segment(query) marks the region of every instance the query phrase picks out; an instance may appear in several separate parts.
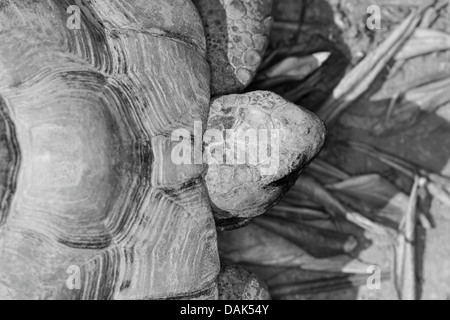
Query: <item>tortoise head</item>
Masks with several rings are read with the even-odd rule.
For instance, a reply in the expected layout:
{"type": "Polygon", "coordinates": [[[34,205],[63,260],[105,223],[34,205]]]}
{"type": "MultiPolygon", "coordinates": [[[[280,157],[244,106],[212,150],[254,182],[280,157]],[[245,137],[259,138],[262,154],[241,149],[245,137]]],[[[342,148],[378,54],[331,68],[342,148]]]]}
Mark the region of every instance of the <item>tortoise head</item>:
{"type": "Polygon", "coordinates": [[[322,121],[314,114],[285,100],[274,93],[259,91],[245,94],[224,96],[213,101],[207,130],[219,138],[207,138],[205,153],[209,163],[206,181],[215,216],[219,229],[227,230],[246,225],[250,219],[263,214],[273,207],[294,184],[302,171],[322,149],[325,141],[326,130],[322,121]]]}

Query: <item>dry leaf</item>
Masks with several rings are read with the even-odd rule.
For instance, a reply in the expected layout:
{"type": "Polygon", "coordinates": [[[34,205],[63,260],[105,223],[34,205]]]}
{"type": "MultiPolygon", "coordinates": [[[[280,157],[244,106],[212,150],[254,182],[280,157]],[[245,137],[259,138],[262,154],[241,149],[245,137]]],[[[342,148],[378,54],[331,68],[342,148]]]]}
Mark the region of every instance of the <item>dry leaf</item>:
{"type": "Polygon", "coordinates": [[[413,58],[422,55],[429,54],[435,52],[449,50],[450,48],[450,35],[446,33],[440,31],[429,29],[417,29],[413,35],[395,57],[396,60],[405,60],[413,58]]]}
{"type": "Polygon", "coordinates": [[[354,150],[362,153],[389,166],[394,169],[408,177],[414,178],[418,170],[415,166],[411,164],[406,161],[399,158],[386,153],[373,147],[361,142],[353,141],[340,142],[340,143],[349,147],[354,150]]]}
{"type": "MultiPolygon", "coordinates": [[[[287,284],[282,284],[271,286],[270,289],[271,294],[274,299],[282,299],[290,296],[316,294],[327,292],[331,292],[358,287],[367,285],[368,275],[340,275],[335,277],[316,280],[299,282],[287,284]]],[[[390,273],[381,273],[381,281],[386,281],[390,279],[390,273]]]]}
{"type": "Polygon", "coordinates": [[[420,87],[411,90],[404,94],[403,100],[407,102],[404,105],[400,107],[401,111],[410,107],[410,104],[413,108],[418,107],[423,111],[431,112],[436,110],[439,107],[449,102],[450,102],[450,79],[448,78],[446,79],[430,83],[420,87]]]}
{"type": "Polygon", "coordinates": [[[287,200],[283,200],[280,204],[274,207],[268,214],[274,215],[280,217],[288,218],[293,221],[316,220],[325,220],[329,218],[329,215],[320,210],[302,207],[302,206],[297,207],[295,206],[284,206],[284,204],[288,205],[291,204],[287,200]]]}
{"type": "Polygon", "coordinates": [[[303,57],[290,57],[286,58],[266,71],[262,72],[255,80],[254,85],[257,86],[259,90],[269,90],[276,86],[289,82],[298,81],[302,81],[323,65],[324,62],[329,58],[330,54],[329,52],[320,52],[309,56],[303,57]]]}
{"type": "Polygon", "coordinates": [[[322,205],[326,210],[330,214],[335,218],[338,216],[344,217],[347,211],[345,207],[324,188],[318,181],[311,177],[307,175],[303,175],[292,189],[292,191],[307,196],[312,200],[317,203],[322,205]]]}
{"type": "Polygon", "coordinates": [[[330,178],[333,178],[340,181],[343,180],[349,179],[351,176],[345,172],[338,168],[321,159],[315,159],[310,165],[308,168],[308,173],[315,173],[320,175],[327,176],[330,178]]]}
{"type": "Polygon", "coordinates": [[[395,186],[381,176],[376,174],[359,176],[347,180],[343,182],[327,186],[327,189],[353,197],[354,199],[363,203],[378,211],[379,215],[388,219],[398,225],[405,214],[408,203],[408,196],[402,192],[395,186]]]}
{"type": "Polygon", "coordinates": [[[438,200],[443,204],[450,207],[450,192],[448,192],[445,188],[438,184],[433,182],[431,182],[427,184],[427,189],[432,196],[438,200]]]}
{"type": "Polygon", "coordinates": [[[299,179],[294,187],[293,186],[292,192],[298,192],[299,194],[306,195],[316,202],[321,204],[333,217],[337,221],[339,221],[337,217],[351,222],[363,229],[374,234],[384,237],[389,236],[388,232],[384,227],[370,220],[359,213],[347,210],[344,205],[317,181],[311,177],[305,175],[300,179],[299,179]]]}
{"type": "Polygon", "coordinates": [[[335,255],[344,254],[353,252],[358,245],[357,239],[353,236],[333,231],[316,228],[306,224],[298,223],[294,223],[278,218],[267,216],[258,217],[254,222],[255,224],[284,238],[304,249],[309,253],[316,257],[327,257],[335,255]]]}
{"type": "Polygon", "coordinates": [[[287,76],[292,77],[293,80],[302,80],[312,73],[324,63],[330,56],[330,52],[320,52],[304,57],[288,57],[261,74],[259,77],[264,78],[271,78],[283,76],[287,76]]]}
{"type": "Polygon", "coordinates": [[[418,221],[418,213],[417,209],[419,188],[426,184],[426,180],[416,176],[413,188],[412,189],[408,205],[408,208],[404,218],[404,231],[400,234],[398,242],[396,264],[396,286],[402,300],[416,300],[417,298],[416,283],[417,273],[415,260],[416,260],[415,250],[416,234],[416,229],[418,221]]]}
{"type": "Polygon", "coordinates": [[[370,97],[370,101],[374,102],[391,99],[396,99],[400,98],[407,92],[413,89],[418,88],[425,85],[447,79],[450,77],[450,65],[446,63],[444,68],[440,68],[443,70],[435,71],[437,70],[426,71],[413,75],[403,78],[395,83],[389,80],[385,82],[379,92],[370,97]]]}
{"type": "Polygon", "coordinates": [[[318,115],[329,125],[333,124],[336,119],[363,94],[367,91],[375,80],[391,59],[393,59],[399,50],[414,32],[417,26],[421,21],[421,17],[425,10],[435,3],[435,1],[424,1],[423,6],[418,9],[414,9],[408,17],[374,52],[368,55],[365,59],[349,72],[335,89],[331,98],[319,110],[318,115]]]}
{"type": "Polygon", "coordinates": [[[297,267],[306,270],[363,274],[367,273],[368,264],[363,263],[346,255],[342,255],[324,259],[317,259],[308,254],[307,252],[288,240],[264,229],[254,224],[250,224],[247,228],[232,231],[219,233],[219,251],[222,257],[235,263],[266,266],[293,267],[297,267]]]}

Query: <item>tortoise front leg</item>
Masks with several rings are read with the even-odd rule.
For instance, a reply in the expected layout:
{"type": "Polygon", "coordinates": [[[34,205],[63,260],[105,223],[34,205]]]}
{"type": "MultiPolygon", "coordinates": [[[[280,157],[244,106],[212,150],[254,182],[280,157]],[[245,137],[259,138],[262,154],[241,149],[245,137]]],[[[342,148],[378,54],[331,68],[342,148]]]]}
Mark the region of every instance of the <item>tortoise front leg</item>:
{"type": "Polygon", "coordinates": [[[272,0],[193,0],[202,18],[206,35],[209,62],[211,67],[211,91],[213,96],[242,92],[252,81],[260,65],[267,46],[272,23],[271,13],[272,7],[272,0]]]}
{"type": "Polygon", "coordinates": [[[211,91],[213,96],[218,98],[212,102],[207,131],[205,138],[206,142],[205,157],[209,163],[206,182],[217,225],[219,230],[228,230],[245,226],[251,219],[266,212],[275,205],[296,181],[302,169],[306,167],[322,148],[325,137],[325,129],[322,123],[316,116],[270,92],[255,92],[239,95],[220,96],[226,94],[242,92],[251,82],[260,65],[267,46],[272,22],[271,14],[272,0],[194,0],[202,18],[206,34],[208,57],[211,68],[211,91]],[[257,135],[251,138],[252,133],[257,135]]]}
{"type": "Polygon", "coordinates": [[[221,271],[218,278],[218,282],[219,300],[230,300],[234,301],[239,300],[249,300],[253,301],[262,300],[272,300],[267,285],[258,276],[242,267],[233,264],[227,261],[221,261],[221,271]]]}

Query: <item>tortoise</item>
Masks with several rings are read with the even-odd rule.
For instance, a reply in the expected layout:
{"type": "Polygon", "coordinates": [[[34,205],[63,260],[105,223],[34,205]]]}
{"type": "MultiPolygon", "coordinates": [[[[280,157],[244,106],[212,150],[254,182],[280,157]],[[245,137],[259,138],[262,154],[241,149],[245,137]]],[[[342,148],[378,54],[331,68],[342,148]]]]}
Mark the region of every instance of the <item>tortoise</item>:
{"type": "MultiPolygon", "coordinates": [[[[322,147],[325,134],[324,125],[315,115],[268,92],[242,93],[255,75],[267,45],[270,23],[271,0],[194,0],[195,4],[188,0],[0,0],[0,299],[218,299],[218,278],[220,263],[217,247],[217,228],[224,230],[243,226],[252,218],[265,212],[278,201],[322,147]],[[247,165],[191,163],[175,164],[172,151],[180,141],[173,140],[171,134],[181,128],[193,134],[195,121],[204,124],[202,134],[208,128],[281,128],[281,159],[279,170],[273,175],[264,176],[260,174],[263,163],[247,165]],[[81,15],[81,28],[69,28],[68,19],[77,7],[81,15]],[[220,191],[224,180],[228,179],[226,191],[220,191]]],[[[214,141],[210,141],[204,150],[209,150],[214,141]]]]}

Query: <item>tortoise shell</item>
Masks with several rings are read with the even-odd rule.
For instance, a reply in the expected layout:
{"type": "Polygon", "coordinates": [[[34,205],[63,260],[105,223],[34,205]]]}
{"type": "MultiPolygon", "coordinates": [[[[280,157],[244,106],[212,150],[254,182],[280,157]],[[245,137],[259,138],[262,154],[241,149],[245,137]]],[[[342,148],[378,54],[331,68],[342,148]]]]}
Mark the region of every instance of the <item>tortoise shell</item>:
{"type": "Polygon", "coordinates": [[[169,133],[182,127],[192,132],[194,121],[207,122],[210,98],[210,73],[206,57],[206,44],[201,19],[190,0],[89,0],[12,0],[1,4],[0,10],[0,299],[129,299],[216,298],[219,263],[215,226],[203,180],[204,165],[175,165],[169,156],[173,145],[169,133]],[[75,4],[82,10],[81,30],[67,28],[67,8],[75,4]],[[80,286],[70,286],[71,269],[79,278],[80,286]]]}

